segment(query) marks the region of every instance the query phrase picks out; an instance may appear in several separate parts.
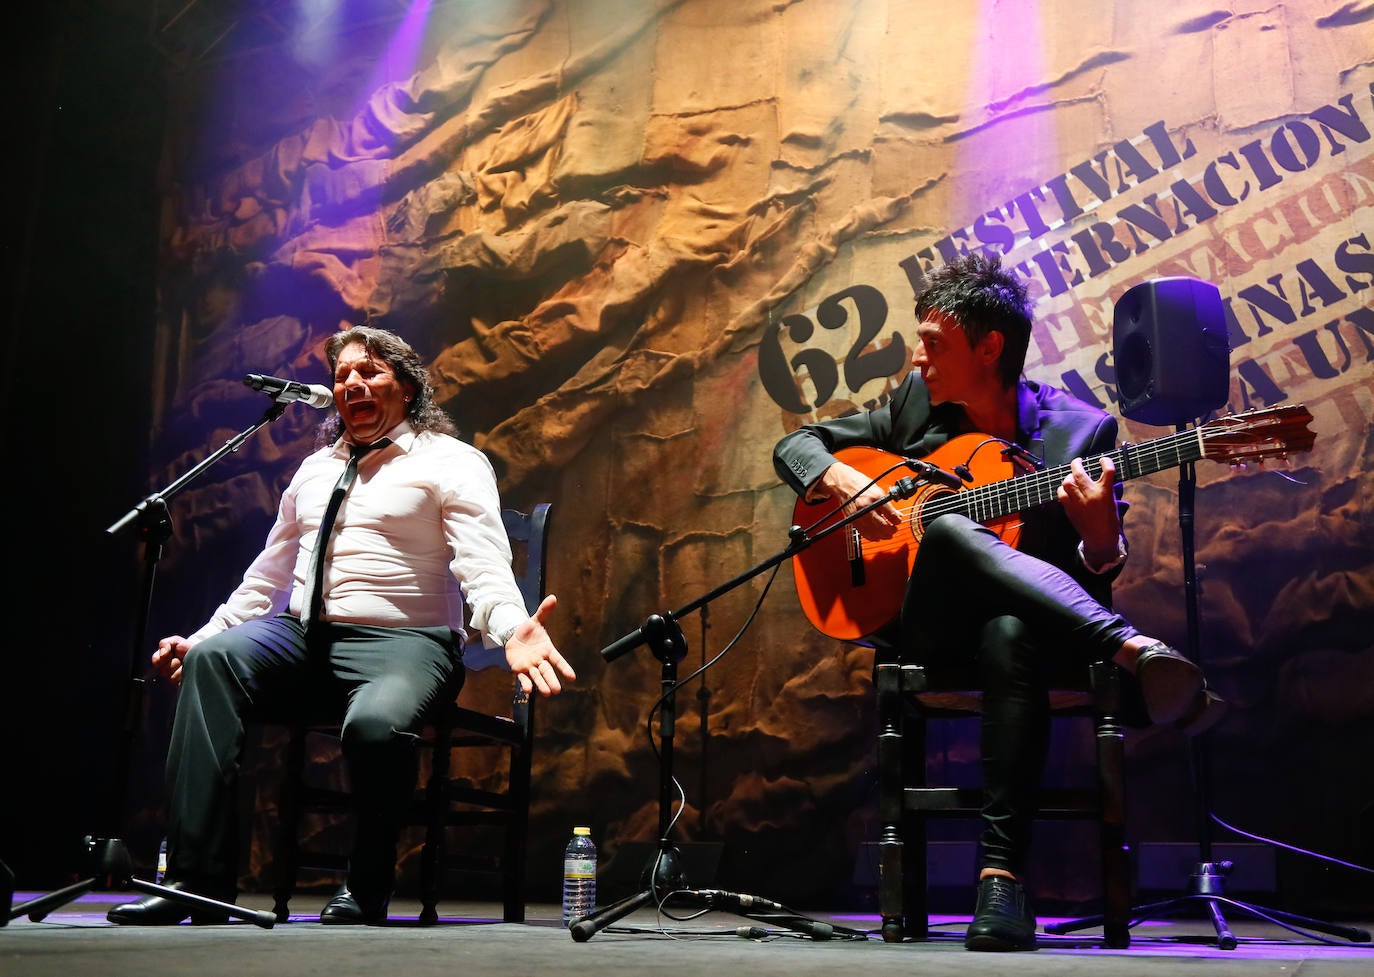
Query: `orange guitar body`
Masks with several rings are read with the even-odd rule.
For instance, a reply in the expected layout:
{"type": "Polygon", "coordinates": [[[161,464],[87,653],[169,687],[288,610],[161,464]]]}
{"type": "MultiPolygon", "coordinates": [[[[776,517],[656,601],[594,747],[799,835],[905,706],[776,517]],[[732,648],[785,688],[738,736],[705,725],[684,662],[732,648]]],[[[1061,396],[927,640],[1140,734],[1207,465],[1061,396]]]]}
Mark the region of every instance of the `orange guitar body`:
{"type": "MultiPolygon", "coordinates": [[[[922,484],[911,498],[893,503],[906,517],[895,536],[885,540],[864,539],[851,523],[816,542],[793,558],[796,591],[804,612],[816,629],[832,637],[851,641],[870,635],[897,617],[925,530],[922,513],[927,501],[964,491],[922,484]]],[[[975,451],[987,438],[980,434],[965,434],[952,439],[921,459],[948,471],[966,464],[973,477],[968,488],[1003,481],[1017,475],[1017,468],[994,447],[975,451]]],[[[849,447],[836,451],[837,459],[876,479],[883,491],[911,473],[893,453],[870,447],[849,447]]],[[[814,528],[811,524],[836,507],[836,499],[812,504],[799,499],[792,520],[813,536],[844,518],[836,511],[814,528]]],[[[1018,544],[1022,522],[1018,514],[1010,514],[984,522],[1012,547],[1018,544]]]]}

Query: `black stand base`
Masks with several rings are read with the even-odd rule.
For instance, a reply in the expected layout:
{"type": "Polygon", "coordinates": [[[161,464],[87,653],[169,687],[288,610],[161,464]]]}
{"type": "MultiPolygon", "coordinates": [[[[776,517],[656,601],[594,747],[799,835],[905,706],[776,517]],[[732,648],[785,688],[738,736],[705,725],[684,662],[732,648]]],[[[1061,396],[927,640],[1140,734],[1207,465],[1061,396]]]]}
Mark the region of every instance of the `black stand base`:
{"type": "Polygon", "coordinates": [[[662,908],[670,907],[675,911],[725,911],[769,925],[804,934],[817,941],[835,939],[867,939],[867,934],[803,916],[780,904],[753,895],[714,890],[687,889],[678,851],[670,844],[662,843],[658,854],[645,872],[645,889],[584,917],[571,921],[570,934],[575,942],[585,942],[598,932],[641,907],[653,903],[662,908]]]}
{"type": "MultiPolygon", "coordinates": [[[[1238,943],[1223,914],[1222,907],[1229,907],[1281,927],[1305,937],[1321,940],[1313,931],[1355,942],[1369,942],[1372,936],[1367,930],[1345,926],[1284,911],[1255,905],[1222,895],[1223,879],[1233,867],[1230,861],[1199,863],[1192,879],[1193,890],[1190,894],[1132,908],[1130,926],[1146,919],[1161,919],[1181,915],[1197,905],[1205,908],[1216,933],[1218,949],[1234,950],[1238,943]]],[[[1062,934],[1103,924],[1104,917],[1099,915],[1057,923],[1045,924],[1045,933],[1062,934]]]]}
{"type": "Polygon", "coordinates": [[[96,839],[88,836],[85,840],[93,874],[82,881],[10,908],[0,922],[0,927],[24,914],[33,922],[41,922],[52,911],[74,900],[102,883],[110,885],[119,890],[129,888],[148,894],[160,896],[195,908],[221,911],[230,916],[246,920],[264,928],[273,928],[277,918],[272,912],[252,910],[160,884],[137,879],[131,876],[132,861],[124,842],[119,839],[96,839]]]}
{"type": "Polygon", "coordinates": [[[585,942],[601,930],[651,902],[662,904],[671,894],[686,890],[686,878],[681,866],[680,854],[675,847],[662,840],[657,854],[645,871],[643,877],[644,889],[579,919],[570,921],[570,934],[575,942],[585,942]]]}

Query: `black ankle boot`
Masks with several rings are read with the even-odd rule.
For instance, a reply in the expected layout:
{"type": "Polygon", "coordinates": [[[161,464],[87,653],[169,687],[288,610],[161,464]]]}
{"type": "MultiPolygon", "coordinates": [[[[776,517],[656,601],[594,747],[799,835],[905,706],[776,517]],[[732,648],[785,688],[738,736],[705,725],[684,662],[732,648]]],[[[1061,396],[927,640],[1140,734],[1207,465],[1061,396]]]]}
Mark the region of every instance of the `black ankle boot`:
{"type": "Polygon", "coordinates": [[[1179,652],[1161,641],[1140,650],[1136,659],[1136,675],[1150,720],[1155,724],[1169,724],[1183,719],[1195,706],[1204,686],[1201,669],[1179,652]]]}

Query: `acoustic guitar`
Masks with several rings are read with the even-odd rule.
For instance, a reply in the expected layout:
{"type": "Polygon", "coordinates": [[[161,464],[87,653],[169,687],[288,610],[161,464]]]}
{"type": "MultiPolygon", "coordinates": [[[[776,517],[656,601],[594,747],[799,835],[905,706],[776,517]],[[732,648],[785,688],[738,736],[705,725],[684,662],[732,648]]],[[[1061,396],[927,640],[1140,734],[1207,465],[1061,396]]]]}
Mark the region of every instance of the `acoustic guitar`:
{"type": "MultiPolygon", "coordinates": [[[[1001,441],[976,433],[955,437],[920,460],[958,474],[964,483],[959,489],[921,482],[909,497],[894,502],[904,519],[895,536],[879,541],[864,539],[851,523],[820,538],[792,558],[796,588],[804,614],[815,628],[831,637],[855,641],[896,620],[926,527],[942,514],[958,513],[988,527],[1012,547],[1019,543],[1022,511],[1057,502],[1057,490],[1071,469],[1066,465],[1029,471],[1001,441]]],[[[1126,444],[1105,454],[1115,462],[1117,480],[1125,481],[1205,458],[1234,465],[1309,450],[1315,441],[1310,412],[1301,405],[1283,405],[1234,415],[1138,444],[1126,444]]],[[[875,447],[858,446],[839,449],[835,456],[873,479],[886,492],[912,471],[905,458],[875,447]]],[[[800,499],[794,510],[793,522],[814,537],[844,517],[834,499],[811,504],[800,499]]],[[[1101,458],[1085,459],[1085,466],[1093,479],[1101,476],[1101,458]]]]}

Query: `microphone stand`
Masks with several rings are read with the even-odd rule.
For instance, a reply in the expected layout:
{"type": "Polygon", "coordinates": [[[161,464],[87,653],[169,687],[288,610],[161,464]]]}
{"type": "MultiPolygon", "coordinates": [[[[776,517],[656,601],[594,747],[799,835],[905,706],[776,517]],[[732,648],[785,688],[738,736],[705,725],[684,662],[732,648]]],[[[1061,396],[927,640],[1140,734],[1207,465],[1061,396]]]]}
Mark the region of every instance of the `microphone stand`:
{"type": "MultiPolygon", "coordinates": [[[[818,940],[828,939],[843,929],[793,914],[784,907],[759,897],[711,890],[689,890],[678,852],[669,836],[671,824],[677,665],[687,654],[687,643],[680,624],[682,618],[760,574],[771,569],[884,504],[914,495],[920,482],[947,483],[948,476],[936,469],[898,479],[883,497],[828,526],[812,537],[801,526],[790,527],[788,547],[676,610],[649,615],[643,625],[605,646],[600,653],[609,664],[643,644],[648,646],[661,664],[662,709],[660,714],[659,825],[658,851],[644,873],[644,889],[590,914],[571,921],[569,929],[574,942],[585,942],[598,932],[650,902],[661,905],[668,899],[701,909],[725,908],[738,914],[805,933],[818,940]]],[[[856,931],[842,931],[852,937],[856,931]]]]}
{"type": "MultiPolygon", "coordinates": [[[[130,669],[123,731],[116,744],[116,771],[121,771],[107,824],[118,824],[124,817],[132,749],[142,714],[146,682],[141,676],[140,658],[146,641],[157,565],[165,544],[174,532],[167,503],[205,471],[229,453],[235,452],[259,429],[281,416],[289,401],[273,402],[260,419],[239,433],[161,491],[152,493],[105,530],[110,537],[135,524],[145,551],[140,600],[130,655],[130,669]]],[[[131,888],[204,909],[215,909],[270,929],[276,922],[275,913],[250,910],[174,888],[132,877],[132,860],[123,839],[88,836],[84,839],[87,856],[93,860],[93,871],[83,881],[15,906],[0,921],[0,926],[22,915],[39,922],[56,908],[81,896],[103,880],[119,889],[131,888]]]]}

